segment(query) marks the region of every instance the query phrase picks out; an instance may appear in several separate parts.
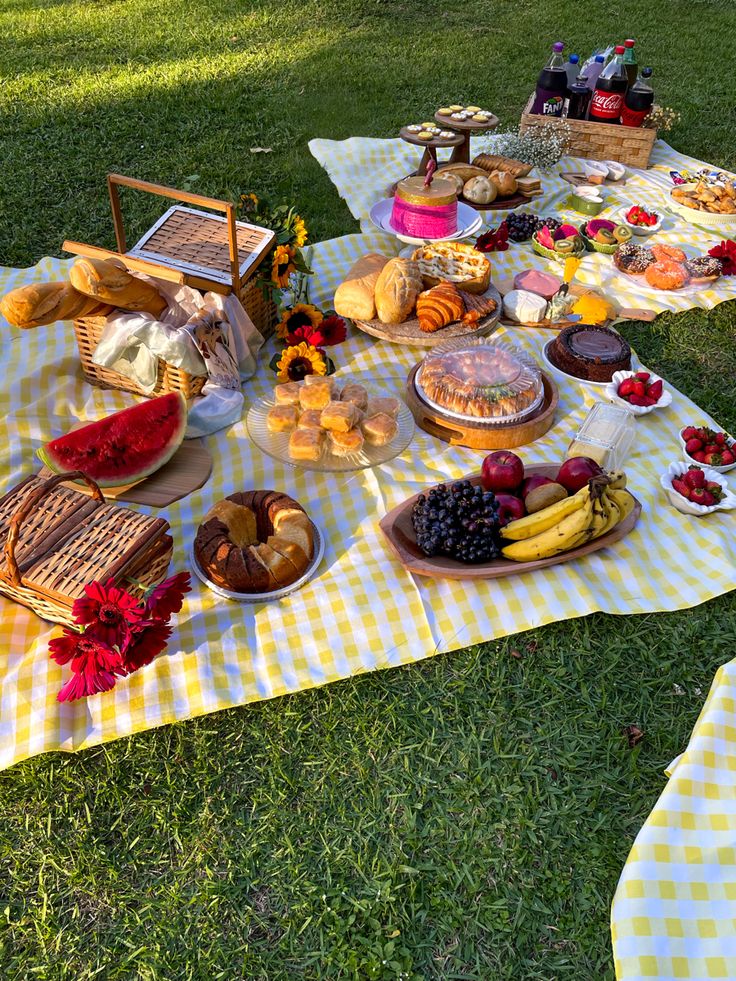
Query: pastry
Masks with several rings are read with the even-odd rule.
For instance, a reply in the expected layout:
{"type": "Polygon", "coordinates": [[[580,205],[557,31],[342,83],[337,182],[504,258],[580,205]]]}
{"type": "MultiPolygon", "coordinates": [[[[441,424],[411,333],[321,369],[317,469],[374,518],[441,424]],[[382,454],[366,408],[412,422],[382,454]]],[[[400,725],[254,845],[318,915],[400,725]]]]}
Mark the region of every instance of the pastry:
{"type": "Polygon", "coordinates": [[[461,105],[454,104],[456,105],[450,105],[449,109],[453,112],[458,112],[463,111],[464,107],[461,105]]]}
{"type": "Polygon", "coordinates": [[[277,405],[299,405],[299,395],[301,386],[296,382],[286,382],[288,383],[277,384],[274,389],[274,397],[277,405]]]}
{"type": "Polygon", "coordinates": [[[360,409],[351,402],[342,402],[332,401],[322,410],[320,424],[324,430],[339,432],[346,432],[355,427],[360,417],[360,409]]]}
{"type": "Polygon", "coordinates": [[[672,246],[664,245],[651,245],[651,251],[656,261],[670,260],[679,263],[684,263],[688,257],[682,250],[672,246]]]}
{"type": "Polygon", "coordinates": [[[417,238],[446,238],[454,234],[458,230],[457,207],[457,199],[454,184],[442,179],[441,174],[426,184],[423,176],[414,176],[405,178],[396,185],[390,220],[391,227],[398,233],[417,238]]]}
{"type": "Polygon", "coordinates": [[[432,287],[441,282],[452,282],[463,291],[475,293],[484,293],[490,284],[491,264],[487,257],[469,245],[456,242],[445,242],[419,247],[411,256],[417,263],[424,287],[432,287]]]}
{"type": "Polygon", "coordinates": [[[310,385],[301,385],[299,395],[299,404],[302,409],[322,409],[332,400],[332,384],[328,379],[321,377],[321,385],[316,382],[310,385]]]}
{"type": "Polygon", "coordinates": [[[692,283],[700,283],[711,282],[720,277],[722,273],[723,265],[717,258],[707,255],[688,260],[684,264],[692,283]]]}
{"type": "Polygon", "coordinates": [[[422,126],[417,124],[413,124],[406,127],[408,132],[417,133],[422,130],[422,126]]]}
{"type": "Polygon", "coordinates": [[[657,260],[648,266],[644,274],[647,283],[654,288],[665,290],[676,290],[685,286],[689,278],[687,270],[682,263],[669,259],[657,260]]]}
{"type": "Polygon", "coordinates": [[[450,116],[453,110],[449,107],[444,107],[437,110],[437,114],[444,116],[450,116]]]}
{"type": "Polygon", "coordinates": [[[718,214],[732,215],[736,213],[736,180],[720,180],[712,182],[701,180],[692,188],[675,187],[671,192],[672,199],[679,204],[695,210],[718,214]]]}
{"type": "Polygon", "coordinates": [[[503,300],[503,311],[507,318],[515,322],[532,324],[542,322],[545,318],[547,302],[543,297],[535,293],[521,289],[515,289],[506,294],[503,300]]]}
{"type": "Polygon", "coordinates": [[[320,429],[296,428],[291,434],[289,441],[289,455],[293,460],[316,461],[321,458],[325,433],[320,429]]]}
{"type": "Polygon", "coordinates": [[[475,121],[482,122],[487,122],[487,115],[483,113],[483,114],[479,113],[475,113],[471,118],[475,121]]]}
{"type": "Polygon", "coordinates": [[[398,431],[398,426],[395,419],[391,416],[385,413],[378,413],[364,419],[361,424],[361,430],[365,439],[370,445],[381,446],[388,444],[394,439],[398,431]]]}
{"type": "Polygon", "coordinates": [[[417,138],[426,141],[431,141],[433,138],[433,133],[427,130],[423,130],[416,134],[417,138]]]}
{"type": "Polygon", "coordinates": [[[300,413],[297,424],[298,428],[311,429],[321,429],[320,416],[321,418],[321,409],[307,409],[300,413]]]}
{"type": "Polygon", "coordinates": [[[558,292],[562,285],[562,280],[555,275],[533,269],[529,269],[517,274],[514,278],[514,289],[530,292],[549,300],[558,292]]]}
{"type": "Polygon", "coordinates": [[[47,325],[62,320],[70,320],[84,316],[100,306],[100,301],[92,299],[76,290],[68,282],[30,284],[11,291],[0,299],[0,312],[12,326],[24,329],[47,325]]]}
{"type": "Polygon", "coordinates": [[[376,283],[375,298],[377,314],[382,323],[400,323],[406,320],[414,309],[417,297],[423,286],[417,263],[411,260],[395,258],[390,260],[382,270],[376,283]]]}
{"type": "Polygon", "coordinates": [[[627,342],[615,331],[606,327],[583,324],[575,324],[560,331],[548,349],[549,360],[558,368],[575,377],[594,382],[610,382],[615,371],[631,369],[631,350],[627,342]]]}
{"type": "Polygon", "coordinates": [[[341,401],[350,402],[354,404],[359,410],[365,410],[367,403],[368,395],[367,391],[362,385],[351,383],[345,386],[342,391],[340,397],[341,401]]]}
{"type": "Polygon", "coordinates": [[[644,273],[647,267],[655,261],[651,249],[632,243],[628,243],[619,246],[613,256],[613,261],[617,268],[623,272],[634,275],[639,275],[644,273]]]}
{"type": "Polygon", "coordinates": [[[498,189],[495,183],[491,180],[489,176],[478,176],[470,178],[464,185],[463,190],[463,196],[469,201],[476,204],[491,204],[496,198],[498,193],[498,189]]]}
{"type": "Polygon", "coordinates": [[[395,419],[398,417],[401,403],[397,398],[387,396],[382,397],[376,397],[369,399],[365,414],[367,418],[378,414],[386,414],[395,419]]]}
{"type": "Polygon", "coordinates": [[[337,390],[337,382],[333,377],[320,375],[312,373],[314,374],[306,375],[301,384],[307,387],[327,385],[332,393],[335,394],[337,390]]]}
{"type": "Polygon", "coordinates": [[[489,174],[498,171],[503,171],[508,173],[515,177],[527,177],[532,170],[532,166],[510,158],[500,155],[494,155],[486,153],[481,153],[476,156],[472,162],[473,166],[480,167],[489,174]]]}
{"type": "Polygon", "coordinates": [[[364,437],[359,428],[353,428],[345,432],[330,431],[328,434],[329,445],[332,453],[337,456],[347,456],[361,451],[364,441],[364,437]]]}
{"type": "Polygon", "coordinates": [[[270,432],[287,432],[296,428],[298,416],[298,411],[296,405],[277,405],[270,408],[267,415],[267,427],[270,432]]]}
{"type": "Polygon", "coordinates": [[[121,260],[114,259],[100,259],[83,257],[76,260],[70,269],[69,278],[72,286],[80,292],[100,302],[127,310],[148,312],[155,317],[159,317],[168,305],[162,294],[153,285],[129,273],[121,260]]]}
{"type": "Polygon", "coordinates": [[[453,131],[449,130],[440,130],[438,134],[440,138],[447,139],[451,139],[456,135],[453,131]]]}
{"type": "Polygon", "coordinates": [[[424,333],[433,333],[453,322],[461,319],[465,312],[464,302],[456,286],[448,282],[441,282],[436,286],[418,295],[416,310],[420,328],[424,333]]]}
{"type": "Polygon", "coordinates": [[[343,317],[361,320],[371,320],[376,317],[375,288],[380,272],[389,261],[387,257],[374,253],[366,254],[352,266],[343,282],[338,286],[334,296],[334,306],[336,313],[343,317]]]}
{"type": "Polygon", "coordinates": [[[250,491],[231,495],[213,507],[199,527],[194,544],[194,555],[199,566],[211,582],[234,592],[261,593],[289,585],[302,575],[314,557],[314,541],[309,518],[297,502],[284,494],[271,491],[250,491]]]}
{"type": "Polygon", "coordinates": [[[462,321],[466,324],[473,324],[494,312],[497,306],[495,299],[489,296],[481,295],[466,291],[463,284],[459,288],[465,304],[466,312],[463,316],[462,321]]]}

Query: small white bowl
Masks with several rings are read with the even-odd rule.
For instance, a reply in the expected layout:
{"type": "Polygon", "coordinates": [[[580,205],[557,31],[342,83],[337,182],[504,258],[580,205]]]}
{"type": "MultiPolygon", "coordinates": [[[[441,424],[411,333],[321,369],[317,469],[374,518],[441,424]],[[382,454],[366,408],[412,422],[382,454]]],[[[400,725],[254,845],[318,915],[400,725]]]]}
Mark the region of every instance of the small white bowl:
{"type": "Polygon", "coordinates": [[[583,170],[587,177],[597,176],[606,179],[608,176],[608,167],[604,162],[592,160],[583,160],[583,170]]]}
{"type": "Polygon", "coordinates": [[[672,480],[680,477],[689,469],[689,463],[677,462],[669,465],[666,473],[661,476],[660,483],[671,503],[680,513],[698,516],[702,516],[718,510],[730,510],[736,508],[736,496],[731,492],[725,479],[712,468],[699,464],[695,464],[703,470],[706,480],[715,482],[721,485],[725,492],[723,499],[717,504],[710,506],[699,505],[685,498],[672,487],[672,480]]]}
{"type": "MultiPolygon", "coordinates": [[[[682,436],[683,429],[679,433],[679,438],[682,448],[684,458],[689,464],[693,464],[703,468],[707,466],[712,470],[720,474],[725,473],[736,467],[736,462],[723,466],[717,466],[707,465],[699,462],[689,455],[685,450],[686,442],[682,436]]],[[[726,433],[726,444],[736,456],[736,442],[726,433]]]]}
{"type": "MultiPolygon", "coordinates": [[[[672,394],[665,387],[658,402],[651,406],[635,406],[617,394],[618,387],[625,378],[633,377],[637,372],[631,371],[616,371],[612,377],[612,381],[605,386],[605,393],[611,402],[623,407],[634,415],[644,415],[653,411],[670,405],[672,401],[672,394]]],[[[650,382],[662,381],[666,384],[660,377],[650,372],[650,382]]]]}
{"type": "Polygon", "coordinates": [[[609,180],[620,181],[626,175],[626,169],[624,165],[617,161],[607,160],[602,162],[607,167],[609,180]]]}
{"type": "Polygon", "coordinates": [[[627,219],[626,214],[631,209],[627,208],[620,212],[619,221],[631,230],[634,235],[643,236],[647,236],[655,233],[661,229],[662,225],[662,216],[660,215],[655,225],[649,226],[642,226],[633,224],[627,219]]]}

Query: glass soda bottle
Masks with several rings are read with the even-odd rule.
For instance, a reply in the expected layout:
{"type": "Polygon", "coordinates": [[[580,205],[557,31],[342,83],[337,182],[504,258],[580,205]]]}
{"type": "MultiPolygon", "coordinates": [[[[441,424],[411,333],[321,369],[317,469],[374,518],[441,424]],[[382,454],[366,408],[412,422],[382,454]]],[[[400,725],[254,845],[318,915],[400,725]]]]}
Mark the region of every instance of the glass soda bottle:
{"type": "Polygon", "coordinates": [[[562,53],[564,46],[563,42],[555,42],[552,55],[538,77],[534,100],[531,111],[534,114],[556,117],[561,116],[564,106],[568,80],[562,53]]]}
{"type": "Polygon", "coordinates": [[[626,72],[623,63],[624,45],[617,45],[613,56],[599,76],[590,106],[589,119],[593,121],[618,125],[624,103],[624,98],[628,83],[626,72]]]}
{"type": "Polygon", "coordinates": [[[628,85],[631,86],[637,81],[638,71],[638,64],[634,50],[635,42],[633,39],[627,39],[624,43],[625,50],[623,60],[624,67],[627,75],[628,85]]]}
{"type": "Polygon", "coordinates": [[[652,68],[644,68],[639,79],[627,90],[621,114],[621,123],[626,126],[635,127],[641,127],[644,120],[651,110],[654,100],[654,93],[650,83],[652,68]]]}

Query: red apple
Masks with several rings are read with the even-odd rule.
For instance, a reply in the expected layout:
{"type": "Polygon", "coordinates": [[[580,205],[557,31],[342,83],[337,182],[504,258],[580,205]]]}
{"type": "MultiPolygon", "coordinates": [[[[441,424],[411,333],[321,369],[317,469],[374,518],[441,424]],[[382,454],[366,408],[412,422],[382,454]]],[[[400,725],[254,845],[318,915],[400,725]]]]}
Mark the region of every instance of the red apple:
{"type": "Polygon", "coordinates": [[[540,486],[554,482],[552,478],[539,474],[533,474],[523,480],[520,490],[521,497],[525,500],[529,492],[540,486]]]}
{"type": "Polygon", "coordinates": [[[584,457],[575,457],[565,461],[559,469],[556,479],[570,494],[574,494],[584,486],[592,477],[599,475],[604,472],[599,464],[590,458],[584,457]]]}
{"type": "Polygon", "coordinates": [[[505,450],[500,450],[487,455],[483,462],[481,473],[481,481],[484,488],[493,492],[504,491],[515,491],[521,483],[524,476],[524,468],[522,460],[512,452],[505,450]]]}
{"type": "Polygon", "coordinates": [[[498,512],[500,528],[502,528],[511,521],[524,517],[526,513],[526,509],[522,500],[518,497],[512,494],[500,492],[495,494],[496,500],[499,506],[498,512]]]}

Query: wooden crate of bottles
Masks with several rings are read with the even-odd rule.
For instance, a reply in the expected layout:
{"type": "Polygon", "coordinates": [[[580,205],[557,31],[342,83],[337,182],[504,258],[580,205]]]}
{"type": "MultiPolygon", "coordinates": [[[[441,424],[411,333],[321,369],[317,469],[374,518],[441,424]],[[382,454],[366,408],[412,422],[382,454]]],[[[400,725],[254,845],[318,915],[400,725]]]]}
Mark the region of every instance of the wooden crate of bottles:
{"type": "Polygon", "coordinates": [[[530,132],[536,128],[567,131],[569,135],[567,153],[572,156],[598,160],[614,160],[633,168],[647,169],[657,133],[654,129],[616,125],[585,120],[552,117],[530,113],[534,98],[533,93],[521,117],[520,133],[530,132]]]}

